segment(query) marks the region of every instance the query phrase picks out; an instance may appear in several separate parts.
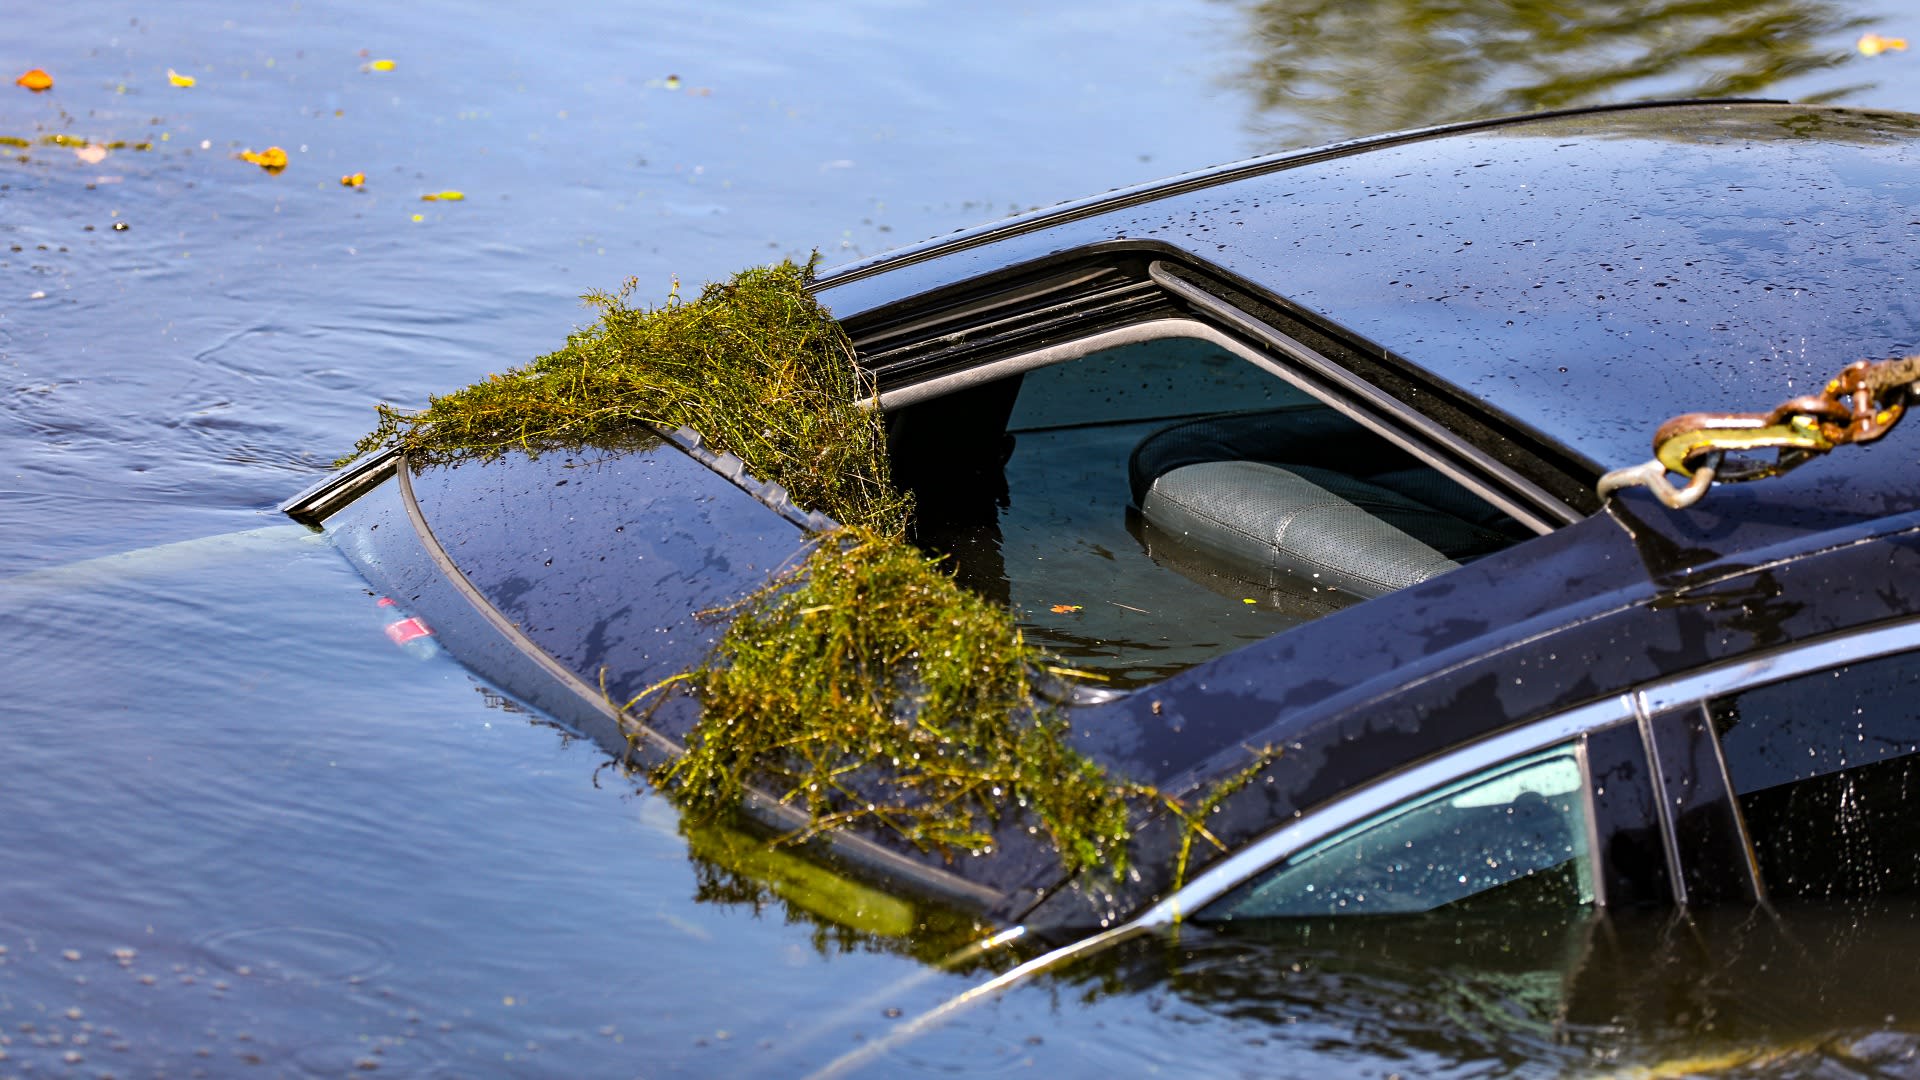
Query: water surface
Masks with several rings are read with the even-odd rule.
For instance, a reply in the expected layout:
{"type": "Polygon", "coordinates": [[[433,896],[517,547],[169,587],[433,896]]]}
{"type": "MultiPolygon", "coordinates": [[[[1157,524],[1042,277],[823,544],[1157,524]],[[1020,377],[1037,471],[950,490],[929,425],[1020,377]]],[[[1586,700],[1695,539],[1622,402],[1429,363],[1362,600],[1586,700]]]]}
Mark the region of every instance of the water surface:
{"type": "MultiPolygon", "coordinates": [[[[884,1],[741,6],[273,3],[187,0],[167,5],[31,5],[10,12],[0,75],[44,67],[57,82],[45,95],[1,85],[0,187],[0,761],[0,1075],[192,1075],[791,1073],[871,1040],[978,979],[932,970],[898,945],[825,928],[798,903],[808,884],[745,888],[693,860],[674,813],[587,745],[517,709],[444,657],[413,658],[388,644],[374,600],[337,555],[271,513],[369,428],[377,400],[408,405],[553,348],[586,317],[576,297],[637,276],[642,301],[776,257],[854,257],[1026,208],[1272,149],[1503,110],[1702,91],[1826,98],[1920,110],[1913,54],[1858,55],[1861,30],[1920,37],[1910,6],[1771,0],[1721,6],[1556,4],[1551,18],[1509,4],[1136,2],[942,5],[884,1]],[[234,156],[271,145],[289,154],[277,176],[234,156]]],[[[944,1072],[1419,1073],[1581,1072],[1756,1046],[1785,1050],[1732,1064],[1788,1071],[1912,1068],[1911,1017],[1849,1008],[1751,1024],[1720,1040],[1687,1005],[1556,1022],[1537,967],[1500,975],[1456,961],[1373,962],[1398,939],[1339,946],[1195,941],[1143,949],[1018,993],[872,1065],[944,1072]]],[[[1863,931],[1823,923],[1814,954],[1863,931]]],[[[1838,986],[1807,982],[1809,1000],[1853,1002],[1838,986]]],[[[1588,931],[1554,927],[1556,948],[1588,931]]]]}

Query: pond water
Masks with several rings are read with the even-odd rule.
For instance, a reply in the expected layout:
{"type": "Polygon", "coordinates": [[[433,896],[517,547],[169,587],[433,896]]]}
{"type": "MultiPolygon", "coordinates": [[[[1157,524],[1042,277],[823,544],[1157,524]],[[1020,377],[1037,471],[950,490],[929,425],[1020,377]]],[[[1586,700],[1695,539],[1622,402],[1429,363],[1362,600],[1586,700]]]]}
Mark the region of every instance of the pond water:
{"type": "MultiPolygon", "coordinates": [[[[795,1074],[864,1045],[978,980],[926,966],[906,944],[832,931],[807,913],[832,906],[802,874],[759,862],[766,890],[716,878],[671,809],[585,744],[507,702],[446,658],[394,649],[373,598],[336,552],[271,512],[371,426],[375,401],[409,404],[550,350],[587,317],[577,296],[636,276],[645,301],[765,260],[820,251],[829,263],[1050,202],[1272,149],[1490,112],[1661,94],[1742,93],[1920,109],[1915,53],[1859,54],[1863,31],[1920,39],[1920,10],[1888,4],[1776,0],[1647,4],[1268,0],[939,5],[889,1],[744,5],[424,3],[381,6],[184,0],[165,5],[41,4],[10,11],[0,75],[45,68],[52,90],[0,87],[0,762],[0,1075],[795,1074]],[[277,175],[235,156],[273,146],[289,157],[277,175]]],[[[1553,926],[1442,934],[1446,942],[1200,940],[1141,948],[1022,991],[864,1061],[868,1072],[1240,1073],[1487,1074],[1652,1070],[1912,1071],[1912,999],[1876,944],[1914,921],[1898,910],[1788,928],[1719,965],[1689,963],[1676,928],[1553,926]],[[1674,960],[1653,984],[1628,991],[1591,981],[1637,932],[1674,960]],[[1802,976],[1733,995],[1727,985],[1790,968],[1802,976]],[[1765,957],[1829,958],[1807,971],[1765,957]]]]}

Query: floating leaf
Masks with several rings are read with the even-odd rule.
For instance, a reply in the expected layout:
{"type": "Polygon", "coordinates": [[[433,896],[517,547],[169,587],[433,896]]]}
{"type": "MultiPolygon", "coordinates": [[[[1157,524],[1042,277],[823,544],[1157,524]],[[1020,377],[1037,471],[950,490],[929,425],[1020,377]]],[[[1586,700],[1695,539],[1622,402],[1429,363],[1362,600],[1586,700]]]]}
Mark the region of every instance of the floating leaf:
{"type": "Polygon", "coordinates": [[[389,72],[395,70],[396,66],[396,62],[391,59],[375,59],[367,65],[368,70],[378,72],[389,72]]]}
{"type": "Polygon", "coordinates": [[[1857,49],[1862,55],[1870,57],[1891,51],[1905,51],[1908,46],[1905,38],[1884,37],[1876,33],[1868,32],[1857,41],[1857,49]]]}
{"type": "Polygon", "coordinates": [[[97,144],[90,144],[85,146],[74,148],[74,154],[80,162],[91,165],[101,163],[108,155],[108,148],[97,144]]]}
{"type": "Polygon", "coordinates": [[[455,190],[442,191],[442,192],[424,194],[420,197],[422,201],[463,201],[466,197],[463,192],[455,190]]]}
{"type": "Polygon", "coordinates": [[[681,88],[682,84],[680,79],[677,75],[671,74],[666,77],[664,84],[665,88],[669,90],[677,90],[681,88]]]}
{"type": "Polygon", "coordinates": [[[1068,614],[1078,612],[1083,610],[1083,605],[1056,604],[1051,607],[1052,613],[1059,614],[1068,614]]]}
{"type": "Polygon", "coordinates": [[[357,172],[352,174],[344,175],[340,178],[340,183],[344,186],[352,188],[362,188],[365,182],[365,174],[362,172],[357,172]]]}
{"type": "Polygon", "coordinates": [[[181,74],[169,67],[167,74],[170,84],[175,87],[190,88],[196,85],[196,77],[181,74]]]}
{"type": "Polygon", "coordinates": [[[53,79],[47,72],[41,69],[35,68],[24,73],[16,79],[16,84],[37,93],[50,89],[53,85],[53,79]]]}
{"type": "Polygon", "coordinates": [[[416,223],[423,222],[424,220],[424,215],[418,213],[412,214],[411,220],[416,223]]]}
{"type": "Polygon", "coordinates": [[[262,152],[244,151],[239,154],[240,159],[257,165],[271,173],[278,173],[288,165],[288,157],[284,149],[277,146],[271,146],[262,152]]]}

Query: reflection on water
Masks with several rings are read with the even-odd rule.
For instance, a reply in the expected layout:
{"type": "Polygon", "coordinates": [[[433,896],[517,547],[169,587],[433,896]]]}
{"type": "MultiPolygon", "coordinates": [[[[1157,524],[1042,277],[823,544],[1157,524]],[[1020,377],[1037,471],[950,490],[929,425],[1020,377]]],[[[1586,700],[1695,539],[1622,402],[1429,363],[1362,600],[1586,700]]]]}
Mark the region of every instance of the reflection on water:
{"type": "Polygon", "coordinates": [[[963,913],[914,897],[893,894],[835,870],[824,844],[789,845],[744,822],[734,826],[681,819],[697,884],[693,898],[696,902],[741,907],[757,916],[769,911],[780,912],[787,923],[809,926],[814,947],[824,954],[860,950],[901,952],[936,964],[962,953],[966,947],[991,935],[994,928],[963,913]]]}
{"type": "Polygon", "coordinates": [[[1143,1074],[1441,1076],[1574,1075],[1650,1078],[1708,1075],[1920,1075],[1920,973],[1910,959],[1920,940],[1920,907],[1906,903],[1865,907],[1792,907],[1777,911],[1714,911],[1681,916],[1464,919],[1449,917],[1287,921],[1217,933],[1189,924],[1174,938],[1140,938],[1043,983],[1020,989],[915,1041],[892,1048],[860,1075],[880,1076],[905,1068],[978,1072],[1017,1064],[1039,1075],[1143,1074]]]}
{"type": "MultiPolygon", "coordinates": [[[[625,1074],[637,1069],[735,1075],[800,1038],[790,1019],[827,1014],[848,1000],[917,977],[950,994],[967,985],[872,944],[871,932],[827,938],[810,922],[794,926],[740,891],[709,895],[718,860],[761,871],[701,835],[690,846],[672,809],[611,767],[597,744],[564,737],[530,714],[487,708],[472,678],[445,656],[418,659],[387,642],[373,597],[337,552],[295,525],[241,543],[197,544],[0,588],[0,637],[9,675],[0,728],[9,768],[0,784],[0,1076],[112,1072],[225,1075],[255,1059],[294,1074],[341,1075],[364,1069],[463,1076],[521,1070],[551,1075],[625,1074]]],[[[820,908],[832,875],[785,868],[777,895],[820,908]]],[[[892,907],[867,927],[920,937],[931,913],[892,907]]],[[[851,903],[848,885],[825,903],[851,903]]]]}
{"type": "Polygon", "coordinates": [[[1859,5],[1820,0],[1732,0],[1704,5],[1693,0],[1579,0],[1550,4],[1516,3],[1509,0],[1260,0],[1247,8],[1256,38],[1253,57],[1238,81],[1256,102],[1256,125],[1273,145],[1282,147],[1508,113],[1659,97],[1790,96],[1803,101],[1872,99],[1880,81],[1860,69],[1836,70],[1858,59],[1853,39],[1874,21],[1859,5]],[[1823,76],[1815,87],[1803,86],[1808,75],[1823,76]]]}

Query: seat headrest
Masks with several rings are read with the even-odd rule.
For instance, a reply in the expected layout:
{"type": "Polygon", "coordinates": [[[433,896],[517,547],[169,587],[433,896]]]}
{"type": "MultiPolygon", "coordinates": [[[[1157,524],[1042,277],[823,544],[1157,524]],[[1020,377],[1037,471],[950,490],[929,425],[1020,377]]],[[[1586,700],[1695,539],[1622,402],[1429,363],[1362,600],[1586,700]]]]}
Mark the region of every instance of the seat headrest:
{"type": "Polygon", "coordinates": [[[1164,542],[1170,536],[1246,582],[1271,589],[1290,581],[1293,591],[1323,589],[1349,597],[1370,597],[1414,584],[1518,540],[1505,516],[1417,459],[1328,407],[1313,406],[1209,417],[1176,425],[1143,439],[1129,459],[1130,480],[1139,511],[1164,542]]]}

